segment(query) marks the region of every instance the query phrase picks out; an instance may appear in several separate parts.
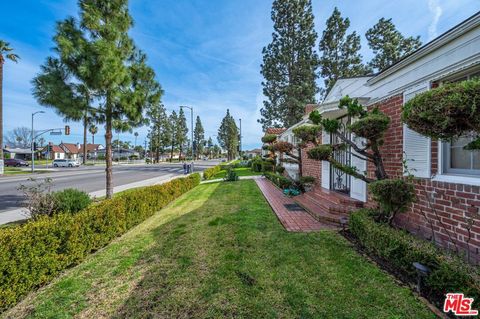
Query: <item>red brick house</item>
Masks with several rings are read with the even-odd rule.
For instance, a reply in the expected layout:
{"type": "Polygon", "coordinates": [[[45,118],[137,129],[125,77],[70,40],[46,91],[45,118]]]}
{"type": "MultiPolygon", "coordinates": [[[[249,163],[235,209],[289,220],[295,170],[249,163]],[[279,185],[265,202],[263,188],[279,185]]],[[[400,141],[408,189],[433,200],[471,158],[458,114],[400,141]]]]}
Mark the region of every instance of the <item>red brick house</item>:
{"type": "MultiPolygon", "coordinates": [[[[438,86],[445,82],[460,81],[480,76],[480,12],[473,16],[446,32],[388,68],[372,76],[343,79],[339,79],[324,101],[316,107],[324,118],[340,118],[346,126],[352,119],[345,117],[345,111],[338,108],[339,99],[346,95],[357,99],[368,108],[377,107],[391,117],[391,124],[386,134],[382,153],[387,172],[392,177],[401,177],[406,174],[404,160],[409,171],[416,177],[417,201],[408,212],[399,216],[394,223],[419,236],[430,239],[443,246],[451,246],[449,236],[462,249],[467,249],[467,242],[472,255],[480,262],[480,152],[465,151],[462,147],[468,142],[468,138],[450,142],[429,139],[409,129],[401,120],[402,105],[417,94],[438,86]],[[470,235],[467,229],[467,217],[474,220],[470,235]]],[[[338,222],[340,217],[361,206],[375,205],[368,198],[366,183],[350,176],[330,166],[328,162],[320,162],[311,160],[306,157],[306,152],[302,152],[302,174],[316,177],[318,186],[313,191],[297,198],[298,202],[319,218],[338,222]]],[[[373,174],[373,167],[352,155],[352,149],[335,153],[336,158],[369,174],[373,174]]],[[[330,134],[322,134],[323,144],[337,143],[337,137],[330,134]]],[[[288,140],[292,128],[288,128],[279,138],[288,140]]],[[[299,125],[308,121],[308,114],[313,108],[309,105],[303,120],[299,125]]]]}

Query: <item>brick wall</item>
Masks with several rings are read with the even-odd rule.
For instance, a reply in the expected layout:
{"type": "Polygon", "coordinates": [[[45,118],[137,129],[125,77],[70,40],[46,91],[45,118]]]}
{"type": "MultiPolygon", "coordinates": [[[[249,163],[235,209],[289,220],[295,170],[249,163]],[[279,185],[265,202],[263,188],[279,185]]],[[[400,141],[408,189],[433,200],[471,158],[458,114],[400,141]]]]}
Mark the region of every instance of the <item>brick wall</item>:
{"type": "Polygon", "coordinates": [[[305,113],[306,115],[313,111],[318,105],[316,104],[307,104],[305,107],[305,113]]]}
{"type": "MultiPolygon", "coordinates": [[[[418,236],[433,241],[446,248],[455,249],[455,245],[451,244],[450,238],[455,242],[457,247],[465,252],[469,246],[472,261],[480,264],[480,187],[451,183],[438,182],[427,179],[416,179],[416,186],[417,201],[407,213],[399,215],[395,221],[396,225],[401,227],[418,236]],[[471,228],[471,236],[468,232],[468,221],[473,218],[474,224],[471,228]]],[[[403,147],[403,126],[401,120],[401,112],[403,101],[402,95],[397,95],[375,105],[391,118],[391,124],[385,135],[385,143],[381,149],[385,168],[390,177],[401,177],[403,169],[402,163],[403,147]]],[[[436,174],[438,170],[438,145],[437,141],[432,141],[432,173],[436,174]]],[[[368,167],[369,175],[373,176],[374,166],[369,163],[368,167]]],[[[375,205],[369,198],[368,206],[375,205]]]]}
{"type": "Polygon", "coordinates": [[[313,147],[313,143],[306,146],[308,147],[302,149],[302,176],[311,176],[315,178],[315,182],[317,185],[321,185],[321,162],[319,161],[313,160],[309,158],[308,157],[307,151],[313,147]]]}

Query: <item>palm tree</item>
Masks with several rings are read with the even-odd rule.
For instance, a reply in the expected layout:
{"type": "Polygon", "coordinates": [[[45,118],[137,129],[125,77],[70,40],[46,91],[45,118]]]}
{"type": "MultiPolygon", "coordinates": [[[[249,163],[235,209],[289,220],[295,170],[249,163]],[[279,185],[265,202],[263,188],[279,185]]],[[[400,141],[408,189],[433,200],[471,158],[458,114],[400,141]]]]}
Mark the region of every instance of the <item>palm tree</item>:
{"type": "Polygon", "coordinates": [[[135,138],[134,149],[136,147],[137,143],[137,138],[139,134],[140,133],[136,132],[134,134],[135,138]]]}
{"type": "Polygon", "coordinates": [[[1,163],[0,172],[3,172],[3,157],[4,159],[3,150],[3,146],[4,148],[3,141],[3,94],[2,96],[3,88],[3,65],[6,59],[16,62],[18,61],[19,57],[17,54],[12,53],[13,50],[7,42],[0,40],[0,159],[1,163]]]}
{"type": "Polygon", "coordinates": [[[95,144],[94,139],[95,133],[96,135],[98,131],[98,127],[96,125],[92,124],[89,128],[89,131],[92,135],[92,144],[95,144]]]}

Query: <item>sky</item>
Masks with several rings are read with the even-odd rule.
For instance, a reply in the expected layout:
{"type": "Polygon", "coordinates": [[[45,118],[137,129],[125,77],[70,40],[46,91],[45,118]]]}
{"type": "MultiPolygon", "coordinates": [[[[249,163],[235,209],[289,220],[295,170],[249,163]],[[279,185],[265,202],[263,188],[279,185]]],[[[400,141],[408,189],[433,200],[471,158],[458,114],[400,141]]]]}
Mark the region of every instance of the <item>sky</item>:
{"type": "MultiPolygon", "coordinates": [[[[179,105],[193,106],[195,116],[199,115],[203,123],[206,136],[210,136],[216,141],[216,131],[228,108],[234,118],[242,120],[243,150],[259,147],[262,130],[257,121],[263,100],[260,69],[262,48],[270,42],[273,29],[270,12],[272,2],[265,0],[130,0],[129,6],[134,22],[130,35],[138,46],[147,54],[150,64],[155,70],[157,79],[165,92],[162,100],[168,111],[178,110],[179,105]]],[[[41,110],[46,112],[35,116],[35,130],[64,127],[65,123],[53,110],[40,106],[31,95],[31,79],[39,72],[40,66],[52,52],[55,23],[70,16],[78,16],[77,0],[18,0],[14,1],[3,1],[0,13],[0,38],[10,43],[21,58],[18,64],[7,62],[4,68],[4,135],[17,126],[31,127],[31,113],[41,110]]],[[[480,10],[480,0],[409,0],[393,1],[377,0],[351,1],[312,0],[316,31],[321,37],[326,21],[336,5],[344,17],[349,17],[351,21],[350,31],[355,31],[362,36],[362,54],[366,62],[373,57],[367,46],[364,33],[382,17],[391,18],[399,30],[406,36],[419,35],[424,43],[431,40],[480,10]]],[[[82,127],[80,123],[68,123],[71,128],[71,136],[44,136],[47,141],[58,142],[82,143],[82,127]]],[[[137,144],[144,144],[148,128],[143,127],[133,130],[139,133],[137,144]]],[[[133,133],[120,133],[120,139],[135,142],[133,133]]],[[[95,143],[104,143],[102,127],[95,137],[95,143]]]]}

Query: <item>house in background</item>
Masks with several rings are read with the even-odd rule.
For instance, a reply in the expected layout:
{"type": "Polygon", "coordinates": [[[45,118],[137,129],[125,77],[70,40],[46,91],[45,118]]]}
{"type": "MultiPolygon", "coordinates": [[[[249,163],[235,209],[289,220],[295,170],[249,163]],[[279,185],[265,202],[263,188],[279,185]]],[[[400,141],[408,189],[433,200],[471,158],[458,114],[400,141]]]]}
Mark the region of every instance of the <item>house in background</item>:
{"type": "Polygon", "coordinates": [[[31,149],[11,148],[4,148],[3,150],[5,159],[6,158],[16,159],[25,160],[31,160],[31,153],[32,153],[31,149]]]}
{"type": "Polygon", "coordinates": [[[63,143],[63,142],[59,145],[60,149],[61,147],[65,153],[65,159],[78,160],[79,158],[79,154],[80,144],[68,143],[63,143]]]}
{"type": "Polygon", "coordinates": [[[250,159],[256,157],[256,156],[260,156],[262,153],[262,149],[251,149],[253,150],[245,151],[244,150],[244,155],[248,158],[250,159]]]}
{"type": "MultiPolygon", "coordinates": [[[[404,177],[407,173],[405,167],[415,176],[417,200],[408,212],[397,216],[395,224],[406,229],[410,232],[426,239],[434,239],[437,244],[452,249],[449,235],[464,251],[468,246],[471,254],[480,263],[480,226],[471,227],[471,237],[466,233],[466,214],[480,214],[480,152],[463,150],[463,146],[469,141],[469,137],[450,142],[432,140],[409,129],[401,120],[401,112],[404,104],[418,94],[447,83],[480,77],[480,12],[426,44],[388,68],[372,76],[343,79],[338,80],[323,102],[315,107],[323,117],[340,119],[346,127],[353,119],[346,117],[346,111],[338,107],[340,98],[347,95],[356,99],[368,109],[377,107],[391,118],[391,123],[386,133],[381,151],[387,174],[391,177],[404,177]],[[435,219],[429,203],[432,199],[441,220],[435,219]]],[[[367,194],[367,184],[331,166],[328,162],[310,160],[302,150],[302,172],[304,176],[312,176],[316,178],[317,185],[313,191],[300,196],[296,200],[318,219],[336,221],[358,207],[375,205],[367,194]]],[[[353,155],[352,149],[339,149],[333,154],[337,160],[373,175],[374,166],[353,155]]],[[[322,144],[338,144],[340,137],[323,132],[321,138],[322,144]]],[[[308,114],[314,109],[307,105],[304,118],[298,125],[308,121],[308,114]]],[[[289,139],[292,127],[288,129],[279,137],[289,139]]],[[[474,225],[480,225],[480,218],[476,216],[474,225]]],[[[357,138],[357,142],[360,146],[363,142],[357,138]]],[[[345,129],[343,134],[350,134],[345,129]]]]}
{"type": "Polygon", "coordinates": [[[50,143],[50,144],[45,147],[41,152],[44,157],[51,160],[60,159],[65,159],[65,151],[60,146],[56,145],[54,145],[50,143]]]}
{"type": "MultiPolygon", "coordinates": [[[[97,159],[99,154],[99,151],[103,150],[106,148],[101,144],[88,144],[87,142],[86,147],[87,155],[87,159],[97,159]]],[[[83,158],[83,153],[84,145],[82,144],[80,144],[79,149],[79,158],[83,158]]]]}

